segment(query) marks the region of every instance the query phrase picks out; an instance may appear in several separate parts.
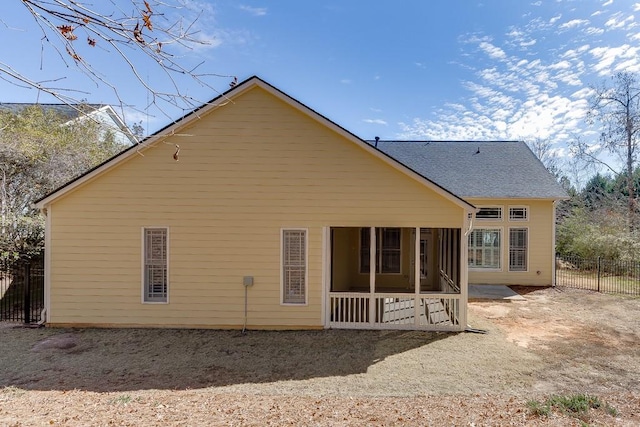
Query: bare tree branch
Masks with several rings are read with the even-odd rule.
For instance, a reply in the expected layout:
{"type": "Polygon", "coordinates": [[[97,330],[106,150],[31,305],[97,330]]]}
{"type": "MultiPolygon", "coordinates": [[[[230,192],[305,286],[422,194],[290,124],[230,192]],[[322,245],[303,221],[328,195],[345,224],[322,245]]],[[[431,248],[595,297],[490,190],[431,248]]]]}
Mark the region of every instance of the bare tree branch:
{"type": "MultiPolygon", "coordinates": [[[[19,0],[34,20],[36,28],[41,32],[41,67],[45,69],[44,53],[47,48],[53,49],[66,67],[76,67],[98,87],[103,86],[110,88],[123,106],[122,97],[118,87],[108,76],[107,70],[102,70],[87,58],[93,49],[123,62],[130,75],[150,94],[149,106],[154,105],[164,114],[169,117],[163,106],[170,106],[186,111],[200,105],[209,99],[197,99],[184,91],[185,86],[181,80],[185,78],[205,89],[204,93],[220,93],[213,87],[213,79],[223,78],[232,80],[233,76],[199,71],[203,63],[193,66],[173,52],[171,46],[189,50],[209,43],[198,38],[197,24],[202,12],[190,21],[184,19],[186,5],[179,0],[131,0],[124,3],[132,7],[127,11],[114,0],[95,2],[76,0],[19,0]],[[148,82],[138,70],[143,60],[151,62],[169,85],[170,90],[162,90],[148,82]]],[[[31,78],[7,63],[0,63],[0,78],[21,87],[29,87],[50,95],[62,102],[69,104],[81,102],[73,95],[87,93],[58,85],[59,79],[40,81],[31,78]]]]}
{"type": "Polygon", "coordinates": [[[578,140],[573,146],[578,156],[590,162],[599,164],[606,167],[617,175],[624,174],[626,178],[628,197],[628,219],[630,230],[634,229],[636,225],[636,203],[634,190],[633,173],[637,163],[636,153],[640,141],[638,137],[640,130],[640,89],[636,75],[628,72],[621,72],[613,76],[613,82],[611,86],[604,84],[600,87],[594,88],[595,92],[587,117],[588,124],[598,124],[601,130],[600,137],[600,150],[593,150],[585,144],[578,140]],[[621,173],[598,156],[603,150],[620,158],[623,165],[621,173]]]}

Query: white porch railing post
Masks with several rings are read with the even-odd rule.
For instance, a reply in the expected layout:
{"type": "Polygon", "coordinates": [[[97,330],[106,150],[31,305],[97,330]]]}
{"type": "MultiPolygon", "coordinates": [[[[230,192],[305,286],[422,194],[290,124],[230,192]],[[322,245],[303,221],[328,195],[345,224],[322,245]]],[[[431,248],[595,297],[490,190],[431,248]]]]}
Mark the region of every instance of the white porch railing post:
{"type": "Polygon", "coordinates": [[[376,307],[374,295],[375,293],[376,271],[376,250],[377,246],[376,237],[376,227],[370,227],[370,246],[369,250],[370,260],[370,276],[369,274],[370,281],[369,310],[369,323],[373,325],[375,322],[375,307],[376,307]]]}
{"type": "Polygon", "coordinates": [[[421,266],[422,258],[420,252],[421,235],[421,231],[420,227],[416,227],[415,231],[414,254],[414,323],[416,326],[420,326],[420,314],[421,316],[420,307],[421,270],[421,266]]]}
{"type": "Polygon", "coordinates": [[[465,233],[465,229],[470,231],[471,220],[470,213],[465,212],[463,219],[464,228],[460,232],[460,245],[459,243],[460,251],[459,255],[460,269],[460,278],[459,283],[460,293],[459,308],[460,330],[464,330],[467,325],[468,288],[468,234],[465,233]]]}

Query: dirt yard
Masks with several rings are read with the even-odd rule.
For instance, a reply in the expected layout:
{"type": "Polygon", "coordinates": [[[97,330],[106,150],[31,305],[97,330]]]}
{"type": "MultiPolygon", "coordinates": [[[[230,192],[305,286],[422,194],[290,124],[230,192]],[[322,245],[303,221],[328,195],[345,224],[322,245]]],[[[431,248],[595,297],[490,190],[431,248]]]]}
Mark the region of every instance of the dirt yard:
{"type": "Polygon", "coordinates": [[[569,289],[518,289],[526,301],[471,301],[469,321],[470,327],[486,330],[487,334],[359,331],[255,332],[196,330],[86,330],[30,329],[0,324],[0,426],[53,425],[75,426],[98,425],[235,425],[239,426],[286,425],[582,425],[582,420],[594,425],[640,425],[640,300],[569,289]],[[598,398],[603,407],[578,415],[557,409],[537,414],[529,408],[532,400],[542,402],[554,395],[569,396],[585,393],[598,398]]]}

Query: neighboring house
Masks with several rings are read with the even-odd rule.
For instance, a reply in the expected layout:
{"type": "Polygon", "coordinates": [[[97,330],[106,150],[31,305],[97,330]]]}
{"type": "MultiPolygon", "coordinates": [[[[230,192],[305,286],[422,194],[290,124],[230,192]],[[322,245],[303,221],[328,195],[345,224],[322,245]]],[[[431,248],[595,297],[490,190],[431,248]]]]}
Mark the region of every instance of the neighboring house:
{"type": "Polygon", "coordinates": [[[93,120],[100,124],[102,133],[110,132],[114,135],[115,142],[123,146],[128,146],[136,144],[138,140],[111,105],[101,104],[44,104],[22,103],[0,103],[0,110],[6,110],[18,114],[24,109],[38,104],[45,111],[52,111],[59,115],[67,123],[77,120],[93,120]]]}
{"type": "MultiPolygon", "coordinates": [[[[466,327],[469,253],[474,264],[487,255],[478,256],[474,216],[478,199],[468,200],[429,177],[415,165],[404,164],[258,78],[252,77],[195,111],[36,202],[46,216],[46,319],[47,325],[181,327],[276,329],[345,328],[462,330],[466,327]]],[[[539,233],[531,228],[542,222],[540,233],[553,233],[552,202],[542,207],[547,219],[538,219],[537,201],[529,198],[526,204],[519,199],[513,207],[527,207],[529,237],[539,233]]],[[[527,269],[541,268],[550,285],[553,253],[552,237],[548,237],[547,262],[541,267],[527,245],[527,269]]],[[[491,233],[483,231],[482,241],[493,239],[491,233]]],[[[505,200],[503,210],[512,205],[505,200]]]]}

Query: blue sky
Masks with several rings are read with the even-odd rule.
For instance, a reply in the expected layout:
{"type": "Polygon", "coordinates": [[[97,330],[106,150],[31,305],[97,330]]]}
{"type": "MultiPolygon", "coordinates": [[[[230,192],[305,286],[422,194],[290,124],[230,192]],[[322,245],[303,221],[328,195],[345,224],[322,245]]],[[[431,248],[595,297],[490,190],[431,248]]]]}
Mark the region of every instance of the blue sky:
{"type": "MultiPolygon", "coordinates": [[[[529,0],[443,0],[225,1],[183,0],[188,7],[178,12],[188,19],[201,14],[196,24],[199,38],[212,42],[208,46],[174,50],[186,64],[199,64],[202,72],[237,76],[239,81],[256,74],[362,138],[405,139],[525,139],[540,138],[552,140],[560,155],[566,155],[566,142],[577,134],[596,140],[597,131],[585,128],[584,116],[593,85],[602,83],[617,71],[640,72],[640,2],[615,0],[529,0]]],[[[0,29],[0,62],[9,64],[36,80],[66,77],[59,86],[76,87],[84,91],[79,97],[95,103],[117,103],[113,90],[95,85],[71,65],[67,68],[46,42],[41,56],[41,34],[19,0],[4,1],[0,29]]],[[[154,108],[145,110],[148,95],[120,62],[104,48],[87,52],[87,58],[118,88],[128,123],[141,120],[152,132],[183,113],[165,106],[165,116],[154,108]]],[[[52,101],[36,92],[0,81],[1,102],[52,101]]],[[[216,91],[180,80],[181,88],[204,102],[216,96],[216,91]]],[[[158,88],[166,89],[156,70],[142,61],[139,72],[158,88]]],[[[228,89],[229,77],[210,79],[217,91],[228,89]]],[[[112,4],[106,0],[100,7],[106,9],[112,4]]]]}

